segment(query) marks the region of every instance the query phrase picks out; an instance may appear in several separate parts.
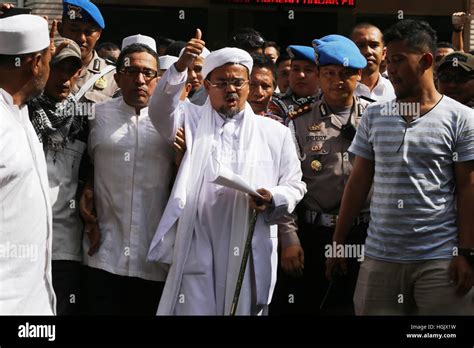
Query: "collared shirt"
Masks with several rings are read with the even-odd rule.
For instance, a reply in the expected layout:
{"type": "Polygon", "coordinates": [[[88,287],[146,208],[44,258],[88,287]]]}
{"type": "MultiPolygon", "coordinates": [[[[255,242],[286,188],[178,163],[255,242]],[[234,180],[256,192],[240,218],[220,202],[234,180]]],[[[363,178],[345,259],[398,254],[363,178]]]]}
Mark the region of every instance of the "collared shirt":
{"type": "Polygon", "coordinates": [[[0,285],[0,315],[51,315],[55,313],[55,297],[51,280],[52,213],[48,195],[49,191],[44,153],[37,136],[29,120],[27,106],[19,107],[13,104],[12,96],[0,88],[0,113],[1,117],[0,128],[0,285]]]}
{"type": "Polygon", "coordinates": [[[375,87],[370,92],[369,87],[359,82],[357,84],[355,92],[355,96],[363,96],[374,100],[377,102],[391,101],[390,100],[396,99],[395,91],[390,81],[379,74],[379,78],[375,87]]]}
{"type": "Polygon", "coordinates": [[[117,275],[138,277],[149,280],[163,281],[165,276],[163,271],[157,264],[146,261],[148,250],[166,204],[170,193],[170,183],[174,161],[174,151],[169,142],[158,133],[150,121],[147,107],[141,110],[140,115],[136,115],[135,109],[125,103],[122,97],[96,105],[95,118],[90,122],[89,152],[94,164],[94,186],[95,200],[101,235],[101,244],[98,252],[91,257],[86,253],[89,248],[89,240],[84,237],[84,253],[85,263],[89,266],[101,269],[117,275]]]}
{"type": "MultiPolygon", "coordinates": [[[[97,80],[94,84],[84,95],[80,100],[82,102],[91,102],[93,103],[104,102],[112,98],[117,93],[119,89],[114,79],[115,70],[113,70],[97,80]]],[[[81,74],[72,90],[72,94],[77,94],[84,84],[90,79],[101,72],[107,65],[107,63],[103,58],[99,57],[96,51],[94,50],[92,59],[87,68],[82,70],[81,74]]]]}

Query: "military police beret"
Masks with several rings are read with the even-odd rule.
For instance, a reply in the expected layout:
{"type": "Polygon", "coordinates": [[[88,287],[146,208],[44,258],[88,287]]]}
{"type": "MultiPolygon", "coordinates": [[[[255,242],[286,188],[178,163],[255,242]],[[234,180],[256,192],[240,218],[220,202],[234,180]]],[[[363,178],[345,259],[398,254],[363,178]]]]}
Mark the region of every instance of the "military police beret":
{"type": "Polygon", "coordinates": [[[314,52],[313,48],[309,46],[291,45],[287,47],[287,51],[290,56],[291,60],[306,60],[315,63],[314,56],[314,52]]]}
{"type": "Polygon", "coordinates": [[[72,20],[84,22],[95,22],[101,29],[105,29],[105,23],[102,15],[100,11],[97,6],[88,0],[64,0],[63,5],[63,16],[72,20]]]}
{"type": "Polygon", "coordinates": [[[367,61],[353,41],[343,36],[333,34],[335,35],[329,35],[322,38],[313,40],[314,54],[316,63],[320,66],[328,65],[332,64],[337,65],[341,65],[349,68],[362,69],[366,67],[367,61]]]}

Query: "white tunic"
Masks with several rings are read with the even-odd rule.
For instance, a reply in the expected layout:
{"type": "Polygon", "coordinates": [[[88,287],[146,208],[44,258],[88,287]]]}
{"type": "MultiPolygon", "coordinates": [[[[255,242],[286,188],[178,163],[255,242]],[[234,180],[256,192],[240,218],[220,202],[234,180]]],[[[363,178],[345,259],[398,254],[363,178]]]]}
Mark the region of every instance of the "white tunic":
{"type": "Polygon", "coordinates": [[[370,92],[369,87],[359,82],[358,82],[356,87],[355,94],[357,96],[364,96],[372,99],[378,102],[390,101],[396,98],[395,92],[393,87],[390,81],[386,78],[379,74],[379,78],[375,87],[370,92]]]}
{"type": "MultiPolygon", "coordinates": [[[[229,278],[235,279],[240,265],[237,261],[243,250],[232,243],[230,233],[233,217],[233,202],[238,193],[234,190],[210,183],[214,173],[209,162],[205,169],[204,180],[199,194],[196,220],[190,248],[182,257],[186,259],[182,274],[176,274],[172,264],[157,314],[194,315],[218,315],[229,314],[229,295],[233,296],[234,288],[229,288],[229,278]],[[178,293],[173,292],[173,288],[178,288],[178,293]]],[[[260,214],[256,225],[251,254],[239,302],[238,314],[259,314],[270,301],[276,279],[277,220],[294,207],[302,198],[305,192],[305,185],[301,180],[301,170],[289,129],[272,120],[254,115],[257,126],[255,132],[257,148],[248,150],[256,152],[255,187],[269,189],[274,196],[275,208],[265,214],[260,214]]],[[[186,133],[186,144],[191,148],[203,107],[192,104],[185,104],[177,108],[179,93],[186,79],[186,72],[178,73],[173,65],[161,79],[150,104],[150,117],[154,125],[169,141],[173,140],[177,127],[184,125],[186,133]]],[[[238,161],[247,159],[236,153],[243,116],[243,112],[226,121],[216,114],[215,120],[216,124],[212,150],[214,158],[235,171],[238,161]]],[[[169,202],[153,242],[149,255],[149,259],[170,262],[170,246],[165,243],[161,243],[162,237],[172,230],[184,207],[183,201],[172,195],[169,202]]],[[[174,250],[174,262],[181,257],[182,250],[174,250]]],[[[175,189],[179,186],[182,172],[181,167],[175,185],[175,189]]],[[[189,159],[186,155],[181,166],[186,166],[189,159]]]]}
{"type": "Polygon", "coordinates": [[[29,120],[27,107],[25,105],[20,108],[13,104],[13,98],[5,91],[0,88],[0,281],[0,315],[55,315],[55,297],[51,280],[52,216],[49,198],[49,189],[45,159],[42,146],[29,120]]]}
{"type": "Polygon", "coordinates": [[[94,186],[95,200],[100,229],[102,234],[100,249],[91,257],[86,253],[89,249],[89,239],[84,237],[84,256],[85,264],[117,275],[135,277],[155,281],[165,281],[165,272],[159,265],[145,261],[148,250],[169,196],[174,158],[174,150],[170,145],[155,129],[148,116],[148,108],[142,109],[137,117],[134,107],[127,106],[122,97],[95,105],[95,118],[91,120],[88,150],[94,165],[94,186]]]}

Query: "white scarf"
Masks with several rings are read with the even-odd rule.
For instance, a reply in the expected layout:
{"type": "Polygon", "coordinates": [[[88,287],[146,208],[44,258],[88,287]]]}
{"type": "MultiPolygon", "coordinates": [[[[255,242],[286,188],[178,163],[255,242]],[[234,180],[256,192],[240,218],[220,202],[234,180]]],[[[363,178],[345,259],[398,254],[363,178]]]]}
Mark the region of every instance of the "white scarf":
{"type": "MultiPolygon", "coordinates": [[[[212,145],[216,131],[215,117],[220,117],[212,107],[208,97],[203,109],[203,115],[199,121],[191,148],[188,147],[189,167],[181,173],[186,177],[181,178],[186,184],[186,192],[183,200],[186,204],[178,222],[177,231],[173,255],[173,262],[170,272],[174,274],[167,282],[163,295],[168,296],[172,294],[173,298],[160,301],[159,314],[168,315],[173,313],[178,297],[184,265],[189,251],[197,215],[198,200],[203,184],[205,170],[210,161],[212,145]]],[[[239,247],[240,252],[236,262],[229,262],[227,274],[232,275],[228,277],[226,286],[225,303],[226,314],[230,313],[230,309],[236,284],[249,224],[249,210],[248,197],[244,194],[237,194],[233,205],[230,245],[239,247]]],[[[255,117],[250,105],[246,102],[241,128],[237,156],[238,165],[237,174],[241,175],[253,187],[255,177],[256,151],[254,132],[256,126],[255,117]]],[[[237,313],[241,312],[238,306],[237,313]]],[[[249,274],[244,279],[249,279],[249,274]]]]}

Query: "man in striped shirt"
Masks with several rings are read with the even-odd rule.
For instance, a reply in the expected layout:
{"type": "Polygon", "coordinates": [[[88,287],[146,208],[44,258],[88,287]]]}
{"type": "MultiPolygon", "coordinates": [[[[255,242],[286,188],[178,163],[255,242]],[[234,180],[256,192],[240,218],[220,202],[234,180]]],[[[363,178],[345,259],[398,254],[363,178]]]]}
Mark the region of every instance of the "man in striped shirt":
{"type": "MultiPolygon", "coordinates": [[[[433,65],[435,50],[436,34],[427,23],[413,20],[402,20],[389,29],[384,36],[387,46],[387,61],[389,77],[394,87],[397,99],[391,102],[374,104],[368,107],[359,125],[356,136],[349,150],[356,155],[354,168],[345,190],[333,242],[342,244],[372,185],[371,217],[365,251],[365,259],[361,266],[354,298],[356,315],[447,314],[473,314],[472,297],[473,269],[469,254],[474,248],[474,140],[474,111],[448,97],[437,92],[433,82],[433,65]]],[[[328,258],[327,263],[328,278],[336,265],[345,270],[345,260],[341,258],[328,258]]]]}

